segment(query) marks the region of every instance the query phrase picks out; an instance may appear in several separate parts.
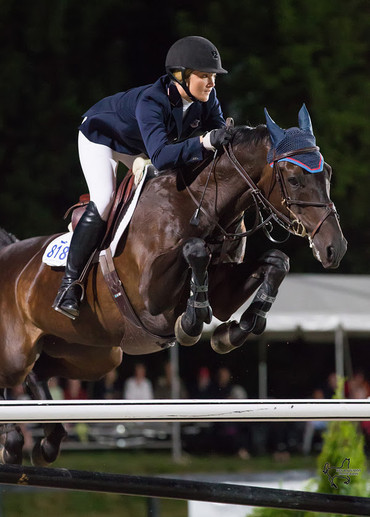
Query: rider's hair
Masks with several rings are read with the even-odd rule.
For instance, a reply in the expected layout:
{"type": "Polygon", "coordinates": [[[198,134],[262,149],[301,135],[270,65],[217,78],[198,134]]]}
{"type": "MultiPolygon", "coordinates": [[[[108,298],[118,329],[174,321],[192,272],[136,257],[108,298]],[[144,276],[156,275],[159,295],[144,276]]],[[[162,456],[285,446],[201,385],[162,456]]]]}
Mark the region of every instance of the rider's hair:
{"type": "Polygon", "coordinates": [[[192,69],[187,68],[183,71],[179,69],[175,69],[172,71],[172,75],[180,82],[183,80],[187,81],[193,71],[192,69]]]}

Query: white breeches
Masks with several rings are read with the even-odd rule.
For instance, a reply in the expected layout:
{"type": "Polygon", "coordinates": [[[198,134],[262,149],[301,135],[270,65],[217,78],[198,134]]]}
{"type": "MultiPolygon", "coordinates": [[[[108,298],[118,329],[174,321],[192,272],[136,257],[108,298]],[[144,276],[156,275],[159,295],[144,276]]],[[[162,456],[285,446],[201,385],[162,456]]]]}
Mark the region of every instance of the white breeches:
{"type": "MultiPolygon", "coordinates": [[[[88,186],[90,196],[90,200],[94,202],[100,215],[103,220],[107,220],[113,203],[116,187],[116,175],[119,162],[121,162],[129,168],[131,168],[136,156],[119,153],[104,145],[94,143],[88,140],[80,130],[78,136],[78,147],[81,166],[88,186]]],[[[137,155],[141,157],[146,155],[137,155]]]]}

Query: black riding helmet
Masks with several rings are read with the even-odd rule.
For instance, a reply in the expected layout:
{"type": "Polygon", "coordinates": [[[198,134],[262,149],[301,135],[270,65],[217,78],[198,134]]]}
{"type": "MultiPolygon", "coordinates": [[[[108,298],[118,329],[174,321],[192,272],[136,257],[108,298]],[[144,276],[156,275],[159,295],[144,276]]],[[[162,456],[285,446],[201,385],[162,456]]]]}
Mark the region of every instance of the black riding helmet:
{"type": "Polygon", "coordinates": [[[222,67],[220,55],[216,47],[208,39],[198,36],[188,36],[176,41],[170,48],[167,54],[165,64],[167,74],[175,81],[180,84],[192,100],[196,100],[190,92],[186,84],[184,73],[186,69],[196,70],[207,73],[225,74],[229,72],[222,67]],[[175,71],[181,71],[181,81],[173,75],[175,71]]]}

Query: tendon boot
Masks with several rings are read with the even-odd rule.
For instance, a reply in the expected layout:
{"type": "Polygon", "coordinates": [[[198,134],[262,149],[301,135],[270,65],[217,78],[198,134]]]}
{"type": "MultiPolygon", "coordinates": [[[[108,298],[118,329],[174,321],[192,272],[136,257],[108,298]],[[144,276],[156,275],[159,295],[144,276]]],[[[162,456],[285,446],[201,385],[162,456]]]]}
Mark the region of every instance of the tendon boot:
{"type": "Polygon", "coordinates": [[[53,305],[54,309],[72,319],[79,317],[79,309],[80,303],[83,297],[83,287],[77,282],[87,263],[93,252],[100,246],[106,227],[106,222],[102,220],[94,202],[90,201],[86,208],[73,233],[70,245],[64,277],[53,305]]]}

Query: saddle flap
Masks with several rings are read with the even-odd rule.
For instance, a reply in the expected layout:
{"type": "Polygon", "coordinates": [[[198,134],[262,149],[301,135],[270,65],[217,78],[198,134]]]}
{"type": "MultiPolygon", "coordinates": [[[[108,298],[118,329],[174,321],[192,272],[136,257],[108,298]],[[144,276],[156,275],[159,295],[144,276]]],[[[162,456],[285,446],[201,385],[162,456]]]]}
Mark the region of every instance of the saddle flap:
{"type": "MultiPolygon", "coordinates": [[[[133,192],[134,180],[133,175],[130,170],[120,184],[115,196],[114,200],[107,223],[107,229],[103,241],[102,241],[104,245],[108,246],[112,237],[114,234],[117,222],[120,218],[120,215],[130,200],[133,192]]],[[[71,221],[68,227],[72,232],[75,229],[90,200],[90,194],[82,194],[79,199],[79,202],[70,207],[65,213],[64,218],[65,220],[71,213],[71,221]]]]}

